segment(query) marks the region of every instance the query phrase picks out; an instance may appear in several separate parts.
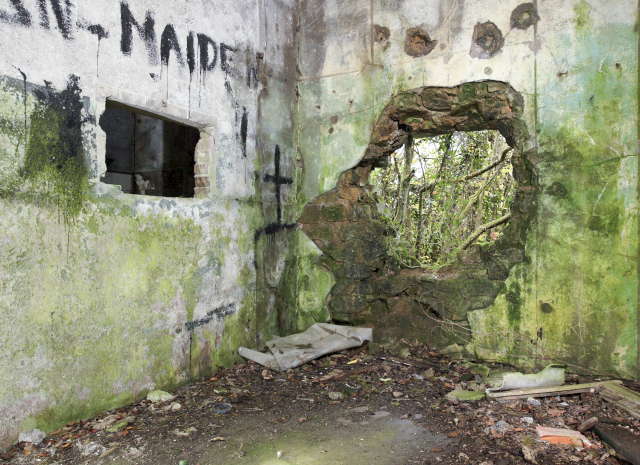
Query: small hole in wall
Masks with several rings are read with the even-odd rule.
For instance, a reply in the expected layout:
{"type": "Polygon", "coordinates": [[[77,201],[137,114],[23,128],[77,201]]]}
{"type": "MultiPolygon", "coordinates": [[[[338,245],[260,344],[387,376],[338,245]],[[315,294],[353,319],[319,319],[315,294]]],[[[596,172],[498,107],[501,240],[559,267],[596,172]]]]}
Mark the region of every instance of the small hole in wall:
{"type": "Polygon", "coordinates": [[[540,310],[544,313],[552,313],[554,309],[553,310],[553,306],[550,303],[546,302],[540,302],[540,310]]]}
{"type": "Polygon", "coordinates": [[[113,102],[108,101],[104,112],[100,118],[100,126],[106,134],[106,159],[107,171],[101,181],[110,184],[120,185],[123,192],[133,194],[172,197],[193,197],[195,186],[195,149],[200,137],[198,129],[113,102]]]}
{"type": "Polygon", "coordinates": [[[441,320],[442,318],[441,314],[439,312],[432,308],[431,307],[428,311],[431,317],[432,317],[437,320],[441,320]]]}

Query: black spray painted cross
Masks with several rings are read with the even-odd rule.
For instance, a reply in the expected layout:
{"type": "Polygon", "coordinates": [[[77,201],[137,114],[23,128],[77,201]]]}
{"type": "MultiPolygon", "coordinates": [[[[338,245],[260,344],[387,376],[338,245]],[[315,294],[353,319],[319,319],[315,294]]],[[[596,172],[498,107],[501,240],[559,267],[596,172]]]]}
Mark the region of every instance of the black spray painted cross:
{"type": "Polygon", "coordinates": [[[275,223],[271,223],[256,232],[254,236],[254,242],[258,242],[262,234],[273,235],[278,232],[281,231],[295,228],[296,224],[282,224],[282,214],[281,191],[282,186],[293,184],[293,179],[284,177],[281,174],[281,158],[280,146],[276,145],[275,150],[275,160],[274,162],[275,170],[273,175],[269,174],[265,174],[263,178],[263,182],[271,182],[275,184],[275,191],[277,211],[277,220],[275,223]]]}

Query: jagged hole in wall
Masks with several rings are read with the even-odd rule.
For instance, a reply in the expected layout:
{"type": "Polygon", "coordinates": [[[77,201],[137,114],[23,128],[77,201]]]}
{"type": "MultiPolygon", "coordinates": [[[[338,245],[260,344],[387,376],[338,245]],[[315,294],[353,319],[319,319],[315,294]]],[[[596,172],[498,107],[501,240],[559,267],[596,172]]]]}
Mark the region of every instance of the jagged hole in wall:
{"type": "Polygon", "coordinates": [[[104,112],[100,119],[100,125],[106,134],[106,159],[107,171],[101,180],[106,183],[120,185],[124,193],[170,197],[193,197],[195,188],[194,165],[195,149],[200,137],[198,129],[136,110],[117,103],[108,101],[104,112]]]}
{"type": "MultiPolygon", "coordinates": [[[[500,292],[505,292],[505,282],[514,266],[524,261],[527,232],[536,212],[538,185],[537,175],[528,157],[536,151],[524,148],[529,144],[528,130],[522,119],[525,99],[507,83],[496,81],[476,81],[453,87],[422,87],[401,92],[392,98],[373,126],[369,143],[359,163],[341,174],[335,188],[316,197],[305,206],[297,224],[322,251],[321,263],[332,272],[335,282],[326,300],[331,319],[339,322],[374,325],[378,340],[412,338],[436,345],[468,342],[472,335],[467,316],[469,312],[489,307],[500,292]],[[401,181],[404,163],[402,149],[410,144],[446,145],[449,138],[457,154],[446,157],[447,182],[435,183],[434,193],[423,191],[422,222],[428,227],[427,202],[437,205],[437,195],[445,194],[450,200],[441,213],[456,216],[458,241],[449,246],[450,254],[431,255],[431,265],[416,264],[408,260],[400,260],[389,242],[389,220],[384,219],[381,194],[375,190],[384,167],[391,166],[393,178],[396,158],[401,181]],[[478,215],[478,202],[488,206],[499,189],[505,189],[488,215],[478,215]],[[458,145],[472,138],[488,152],[482,155],[458,145]],[[496,190],[488,192],[489,183],[496,190]]],[[[432,168],[423,172],[417,169],[409,186],[410,206],[408,217],[420,217],[419,189],[433,181],[443,160],[441,153],[431,157],[432,168]]],[[[422,231],[420,250],[425,250],[431,228],[416,228],[416,237],[409,237],[407,249],[414,257],[418,231],[422,231]]],[[[398,186],[385,200],[391,217],[397,216],[398,186]]],[[[445,226],[455,220],[444,220],[445,226]]]]}
{"type": "Polygon", "coordinates": [[[457,253],[475,243],[492,243],[498,238],[509,219],[515,188],[510,160],[511,149],[497,129],[484,131],[454,132],[429,138],[417,139],[409,137],[403,146],[381,162],[371,173],[372,196],[377,202],[379,216],[388,224],[386,238],[389,252],[404,264],[435,268],[455,260],[457,253]]]}

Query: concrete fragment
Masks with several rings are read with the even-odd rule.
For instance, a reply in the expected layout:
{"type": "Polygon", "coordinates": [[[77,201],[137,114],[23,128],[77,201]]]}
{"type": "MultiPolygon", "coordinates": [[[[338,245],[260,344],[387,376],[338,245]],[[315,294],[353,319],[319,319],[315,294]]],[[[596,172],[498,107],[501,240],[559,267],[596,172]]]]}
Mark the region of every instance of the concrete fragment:
{"type": "Polygon", "coordinates": [[[45,433],[38,429],[34,429],[34,430],[26,432],[21,432],[19,435],[19,442],[26,442],[31,443],[36,445],[41,443],[45,439],[46,435],[45,433]]]}
{"type": "Polygon", "coordinates": [[[82,456],[99,456],[107,450],[106,447],[94,442],[90,442],[85,444],[78,443],[78,450],[82,456]]]}
{"type": "Polygon", "coordinates": [[[463,357],[463,348],[459,345],[456,343],[454,343],[440,350],[440,354],[447,355],[454,359],[459,359],[463,357]]]}
{"type": "Polygon", "coordinates": [[[483,392],[462,390],[454,390],[446,395],[446,399],[450,401],[457,402],[463,401],[472,402],[481,400],[485,398],[485,393],[483,392]]]}
{"type": "Polygon", "coordinates": [[[489,392],[528,388],[534,388],[556,386],[564,385],[565,377],[565,367],[561,365],[551,364],[541,371],[534,374],[524,374],[516,372],[510,372],[502,375],[502,379],[495,387],[488,389],[489,392]]]}
{"type": "Polygon", "coordinates": [[[484,434],[489,434],[493,436],[503,436],[505,433],[513,430],[513,427],[508,423],[502,420],[501,420],[496,423],[484,429],[484,434]]]}
{"type": "Polygon", "coordinates": [[[116,432],[125,428],[129,425],[133,423],[135,421],[135,417],[131,416],[129,416],[115,423],[106,429],[107,432],[116,432]]]}
{"type": "Polygon", "coordinates": [[[470,369],[471,373],[479,375],[483,378],[486,378],[489,374],[490,370],[487,366],[470,362],[465,365],[470,369]]]}
{"type": "Polygon", "coordinates": [[[160,390],[156,390],[151,392],[147,395],[146,399],[154,403],[161,402],[165,402],[173,400],[175,396],[167,392],[160,390]]]}

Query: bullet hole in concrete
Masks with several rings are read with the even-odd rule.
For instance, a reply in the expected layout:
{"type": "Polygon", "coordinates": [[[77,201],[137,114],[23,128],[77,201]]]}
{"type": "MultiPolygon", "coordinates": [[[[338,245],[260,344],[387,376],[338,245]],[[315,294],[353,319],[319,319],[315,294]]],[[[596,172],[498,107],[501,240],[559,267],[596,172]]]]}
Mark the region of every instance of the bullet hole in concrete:
{"type": "Polygon", "coordinates": [[[331,135],[334,131],[334,128],[332,127],[330,127],[329,132],[331,135]]]}
{"type": "Polygon", "coordinates": [[[491,75],[493,71],[492,68],[488,67],[486,67],[484,71],[485,74],[487,75],[491,75]]]}
{"type": "Polygon", "coordinates": [[[617,62],[615,64],[616,69],[621,69],[622,66],[621,63],[617,62]]]}
{"type": "Polygon", "coordinates": [[[406,37],[404,50],[407,55],[414,57],[418,57],[427,55],[434,49],[437,44],[437,40],[432,40],[426,30],[422,26],[408,29],[406,32],[406,37]]]}
{"type": "Polygon", "coordinates": [[[390,35],[390,30],[388,27],[377,25],[373,25],[373,38],[374,42],[378,43],[384,46],[388,42],[390,35]]]}
{"type": "Polygon", "coordinates": [[[499,53],[504,44],[504,38],[501,31],[499,29],[494,23],[488,21],[488,22],[476,24],[474,29],[470,54],[473,58],[490,58],[499,53]]]}
{"type": "Polygon", "coordinates": [[[198,129],[165,119],[160,118],[154,115],[113,102],[107,102],[106,109],[100,119],[99,125],[106,134],[106,159],[107,171],[101,181],[110,184],[120,185],[123,192],[133,194],[162,196],[167,197],[194,197],[195,173],[194,166],[195,148],[200,136],[198,129]]]}
{"type": "Polygon", "coordinates": [[[512,28],[523,29],[523,30],[537,23],[540,18],[537,13],[537,9],[533,3],[523,3],[515,8],[511,14],[510,23],[512,28]]]}
{"type": "Polygon", "coordinates": [[[540,305],[540,309],[543,313],[547,313],[548,314],[553,312],[553,307],[550,303],[546,302],[541,302],[540,305]]]}

